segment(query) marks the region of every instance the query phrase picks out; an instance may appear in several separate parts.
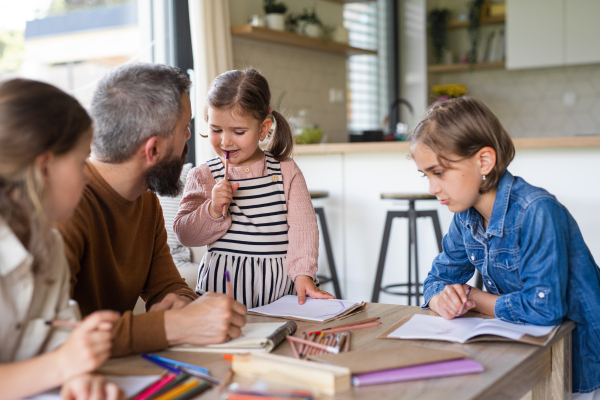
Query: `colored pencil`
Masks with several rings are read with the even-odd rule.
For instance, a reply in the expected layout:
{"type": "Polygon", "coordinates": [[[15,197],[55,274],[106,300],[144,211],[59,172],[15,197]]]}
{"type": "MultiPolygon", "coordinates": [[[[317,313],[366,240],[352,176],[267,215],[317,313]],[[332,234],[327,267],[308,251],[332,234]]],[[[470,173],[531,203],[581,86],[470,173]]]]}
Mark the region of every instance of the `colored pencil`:
{"type": "Polygon", "coordinates": [[[169,391],[186,381],[190,378],[190,374],[184,373],[179,375],[173,380],[158,390],[150,396],[151,398],[156,397],[168,392],[169,391]]]}
{"type": "MultiPolygon", "coordinates": [[[[228,168],[229,160],[228,162],[229,156],[229,151],[225,151],[225,166],[224,179],[227,180],[228,178],[228,168]]],[[[226,215],[228,206],[224,204],[223,209],[223,221],[226,217],[226,215]]]]}
{"type": "Polygon", "coordinates": [[[337,344],[337,348],[340,349],[341,352],[344,347],[344,345],[347,338],[347,333],[345,332],[343,332],[340,337],[340,339],[337,344]]]}
{"type": "Polygon", "coordinates": [[[199,371],[193,370],[189,368],[183,367],[178,367],[184,372],[188,373],[188,374],[205,380],[215,384],[221,384],[221,380],[210,375],[199,371]]]}
{"type": "MultiPolygon", "coordinates": [[[[301,355],[303,350],[304,345],[302,344],[300,344],[298,350],[299,355],[301,355]]],[[[306,340],[306,332],[303,332],[302,335],[302,339],[305,340],[306,340]]]]}
{"type": "Polygon", "coordinates": [[[300,359],[300,357],[297,348],[295,346],[293,341],[288,340],[288,342],[292,350],[292,352],[294,356],[296,359],[300,359]]]}
{"type": "Polygon", "coordinates": [[[78,321],[73,321],[53,320],[46,320],[44,324],[49,325],[53,327],[61,327],[72,328],[76,327],[81,323],[78,321]]]}
{"type": "Polygon", "coordinates": [[[143,358],[161,367],[176,374],[180,374],[181,372],[180,370],[173,367],[161,361],[155,359],[146,354],[142,353],[144,354],[141,354],[142,358],[143,358]]]}
{"type": "Polygon", "coordinates": [[[149,354],[148,357],[162,362],[168,364],[180,367],[185,367],[189,369],[196,370],[206,374],[210,373],[209,372],[209,370],[205,368],[191,364],[171,359],[164,357],[158,356],[153,354],[149,354]]]}
{"type": "MultiPolygon", "coordinates": [[[[464,312],[464,309],[466,305],[466,301],[465,303],[463,303],[458,313],[458,316],[462,316],[464,312]]],[[[471,289],[473,287],[470,286],[469,285],[466,292],[466,296],[467,300],[467,302],[471,291],[471,289]]]]}
{"type": "Polygon", "coordinates": [[[346,352],[350,351],[350,349],[351,343],[350,345],[351,339],[351,331],[347,331],[347,335],[345,344],[344,348],[344,352],[346,352]]]}
{"type": "Polygon", "coordinates": [[[175,379],[177,375],[171,373],[167,373],[163,377],[141,393],[132,400],[144,400],[148,398],[165,386],[175,379]]]}
{"type": "Polygon", "coordinates": [[[225,274],[227,286],[229,297],[232,299],[234,299],[233,289],[231,284],[229,271],[225,271],[225,274]]]}
{"type": "Polygon", "coordinates": [[[333,347],[315,343],[291,336],[287,336],[287,339],[294,342],[300,343],[317,348],[317,349],[326,350],[327,352],[336,354],[339,353],[339,350],[333,347]]]}
{"type": "Polygon", "coordinates": [[[380,317],[373,317],[375,318],[371,318],[359,321],[349,323],[337,326],[322,329],[322,331],[327,331],[333,329],[341,328],[351,326],[361,325],[364,324],[377,321],[380,317]]]}
{"type": "Polygon", "coordinates": [[[332,333],[344,331],[349,330],[354,330],[367,328],[377,326],[382,324],[382,322],[374,322],[372,323],[363,324],[361,325],[349,326],[341,328],[334,328],[327,331],[325,332],[328,333],[332,333]]]}
{"type": "Polygon", "coordinates": [[[171,400],[176,398],[200,385],[202,382],[195,378],[190,378],[188,381],[176,387],[160,396],[157,397],[153,400],[171,400]]]}
{"type": "Polygon", "coordinates": [[[230,368],[226,377],[221,382],[218,389],[221,393],[227,386],[233,377],[234,371],[230,368]]]}

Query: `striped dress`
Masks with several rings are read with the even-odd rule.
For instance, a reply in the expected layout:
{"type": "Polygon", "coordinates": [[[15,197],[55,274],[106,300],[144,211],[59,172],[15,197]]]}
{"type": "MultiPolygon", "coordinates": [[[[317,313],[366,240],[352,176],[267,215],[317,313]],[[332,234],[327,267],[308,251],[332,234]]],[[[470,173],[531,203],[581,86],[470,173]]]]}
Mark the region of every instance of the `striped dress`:
{"type": "MultiPolygon", "coordinates": [[[[296,294],[293,281],[287,276],[286,259],[288,244],[288,233],[287,210],[280,165],[269,152],[265,152],[268,174],[262,177],[233,180],[229,182],[240,184],[229,207],[232,221],[231,226],[224,236],[208,246],[208,250],[200,265],[196,290],[199,295],[210,291],[227,294],[224,271],[229,271],[235,299],[250,308],[268,304],[287,294],[296,294]]],[[[224,166],[218,157],[207,162],[216,183],[224,178],[224,166]]]]}

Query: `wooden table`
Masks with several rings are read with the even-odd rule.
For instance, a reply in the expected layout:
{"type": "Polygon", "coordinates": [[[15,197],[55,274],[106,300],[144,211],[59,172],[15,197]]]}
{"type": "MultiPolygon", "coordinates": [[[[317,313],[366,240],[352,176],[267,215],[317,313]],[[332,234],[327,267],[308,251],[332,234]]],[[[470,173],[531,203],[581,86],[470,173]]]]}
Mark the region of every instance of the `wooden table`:
{"type": "MultiPolygon", "coordinates": [[[[393,348],[417,344],[422,346],[466,352],[470,358],[482,364],[485,368],[484,373],[451,377],[359,387],[352,387],[349,391],[336,395],[334,399],[372,399],[383,400],[420,399],[461,399],[520,399],[533,389],[533,400],[571,399],[571,335],[575,325],[572,321],[563,323],[550,344],[546,348],[512,342],[492,342],[463,345],[454,343],[416,340],[384,340],[375,338],[407,314],[437,315],[432,312],[417,307],[370,303],[368,310],[343,321],[345,323],[378,316],[383,324],[377,327],[354,331],[352,335],[352,349],[370,349],[393,348]]],[[[156,354],[202,366],[210,369],[212,375],[221,378],[226,376],[231,362],[223,360],[222,354],[163,351],[156,354]]],[[[108,361],[99,372],[107,374],[157,374],[162,371],[137,355],[108,361]]],[[[313,331],[342,323],[319,324],[298,322],[298,330],[294,336],[301,336],[302,331],[313,331]]],[[[293,357],[289,345],[284,342],[273,353],[293,357]]],[[[218,399],[221,395],[214,388],[198,397],[202,399],[218,399]]],[[[281,320],[267,317],[248,316],[248,322],[272,322],[281,320]]],[[[244,381],[243,377],[236,377],[234,381],[244,381]]],[[[469,311],[470,316],[480,316],[469,311]]]]}

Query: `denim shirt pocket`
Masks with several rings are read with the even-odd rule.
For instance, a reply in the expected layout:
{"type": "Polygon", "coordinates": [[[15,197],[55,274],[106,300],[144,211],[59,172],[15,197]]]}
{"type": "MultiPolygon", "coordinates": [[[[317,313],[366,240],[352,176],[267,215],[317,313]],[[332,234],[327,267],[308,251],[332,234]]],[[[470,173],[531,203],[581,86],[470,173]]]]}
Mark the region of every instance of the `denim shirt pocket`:
{"type": "Polygon", "coordinates": [[[466,244],[465,249],[467,256],[469,260],[476,268],[481,266],[485,262],[486,256],[485,248],[480,245],[470,245],[466,244]]]}
{"type": "Polygon", "coordinates": [[[523,283],[520,278],[519,270],[520,260],[520,253],[518,249],[516,250],[497,250],[490,253],[490,262],[492,267],[498,272],[499,272],[505,282],[511,286],[520,289],[523,287],[523,283]]]}

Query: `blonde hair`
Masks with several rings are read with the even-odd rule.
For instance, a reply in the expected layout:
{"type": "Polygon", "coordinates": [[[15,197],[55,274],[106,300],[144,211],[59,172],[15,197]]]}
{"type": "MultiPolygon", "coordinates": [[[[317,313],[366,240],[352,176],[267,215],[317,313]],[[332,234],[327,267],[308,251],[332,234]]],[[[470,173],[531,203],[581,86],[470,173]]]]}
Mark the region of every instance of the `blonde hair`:
{"type": "Polygon", "coordinates": [[[515,149],[512,140],[498,119],[484,103],[477,99],[466,97],[458,98],[436,103],[429,108],[425,117],[414,130],[410,138],[410,149],[412,153],[417,145],[422,144],[430,148],[436,155],[441,165],[471,157],[484,147],[490,147],[496,151],[496,163],[491,172],[487,175],[480,188],[480,193],[485,193],[497,188],[500,179],[515,156],[515,149]]]}
{"type": "Polygon", "coordinates": [[[44,178],[34,164],[39,155],[49,152],[60,156],[74,148],[82,136],[90,129],[92,122],[86,111],[72,96],[49,84],[25,79],[14,79],[0,83],[0,216],[8,225],[34,258],[34,270],[38,271],[45,261],[51,259],[53,245],[50,231],[51,227],[43,206],[44,178]]]}

